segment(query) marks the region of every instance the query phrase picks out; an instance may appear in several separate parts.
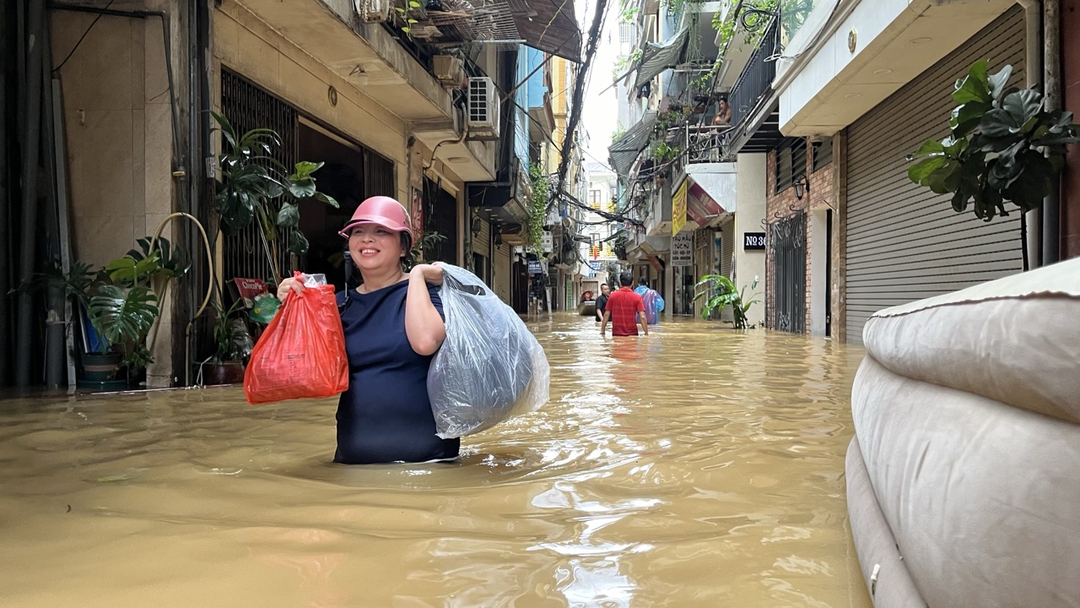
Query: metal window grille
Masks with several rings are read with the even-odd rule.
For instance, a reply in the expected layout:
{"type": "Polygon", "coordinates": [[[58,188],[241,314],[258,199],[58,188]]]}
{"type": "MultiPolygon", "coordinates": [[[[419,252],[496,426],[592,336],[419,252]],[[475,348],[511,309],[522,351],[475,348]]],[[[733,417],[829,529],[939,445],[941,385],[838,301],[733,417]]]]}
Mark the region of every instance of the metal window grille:
{"type": "MultiPolygon", "coordinates": [[[[272,150],[270,156],[286,167],[292,167],[297,159],[298,127],[299,123],[296,109],[234,72],[223,68],[221,86],[221,110],[240,134],[255,128],[271,128],[279,134],[282,145],[272,150]]],[[[225,236],[223,245],[223,278],[228,279],[237,277],[273,279],[273,274],[256,223],[237,234],[225,236]]],[[[276,244],[276,260],[279,270],[285,275],[292,267],[292,261],[287,249],[288,244],[284,235],[279,234],[276,244]]]]}

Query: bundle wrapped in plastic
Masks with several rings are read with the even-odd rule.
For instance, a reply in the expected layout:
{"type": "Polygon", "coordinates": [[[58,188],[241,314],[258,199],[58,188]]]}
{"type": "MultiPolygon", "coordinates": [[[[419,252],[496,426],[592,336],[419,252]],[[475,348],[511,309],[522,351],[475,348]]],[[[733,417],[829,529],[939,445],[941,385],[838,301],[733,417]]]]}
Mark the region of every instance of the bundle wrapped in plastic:
{"type": "Polygon", "coordinates": [[[544,350],[513,309],[501,301],[477,276],[460,267],[439,263],[445,275],[439,292],[445,317],[446,339],[432,361],[427,380],[427,385],[438,436],[445,438],[458,437],[483,431],[510,417],[534,411],[547,402],[549,394],[550,371],[544,350]]]}

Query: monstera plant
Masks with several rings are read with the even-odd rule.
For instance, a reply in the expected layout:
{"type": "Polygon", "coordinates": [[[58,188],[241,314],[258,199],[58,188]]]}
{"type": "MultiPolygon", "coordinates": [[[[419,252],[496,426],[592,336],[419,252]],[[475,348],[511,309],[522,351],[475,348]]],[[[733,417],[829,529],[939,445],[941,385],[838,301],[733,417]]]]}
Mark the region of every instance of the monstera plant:
{"type": "Polygon", "coordinates": [[[1013,69],[1008,64],[999,72],[988,76],[988,61],[980,60],[971,66],[966,77],[956,82],[952,98],[958,104],[950,116],[950,134],[941,141],[927,140],[908,160],[921,159],[908,169],[909,179],[940,194],[952,193],[952,208],[963,213],[971,202],[978,218],[989,221],[997,215],[1007,216],[1004,202],[1011,202],[1025,212],[1037,208],[1053,188],[1053,178],[1064,168],[1066,145],[1080,141],[1070,112],[1046,111],[1042,94],[1033,89],[1006,88],[1013,69]]]}
{"type": "Polygon", "coordinates": [[[225,151],[219,156],[221,178],[215,197],[215,208],[221,219],[222,229],[227,233],[236,233],[245,229],[254,221],[258,221],[259,231],[276,281],[280,281],[281,275],[277,266],[277,238],[280,230],[287,235],[288,251],[300,256],[307,251],[310,244],[298,228],[300,218],[299,201],[310,198],[335,207],[339,206],[334,198],[317,190],[314,174],[324,164],[304,161],[296,163],[291,172],[272,156],[273,150],[281,145],[281,136],[270,128],[257,128],[240,134],[224,114],[212,113],[224,140],[225,151]]]}

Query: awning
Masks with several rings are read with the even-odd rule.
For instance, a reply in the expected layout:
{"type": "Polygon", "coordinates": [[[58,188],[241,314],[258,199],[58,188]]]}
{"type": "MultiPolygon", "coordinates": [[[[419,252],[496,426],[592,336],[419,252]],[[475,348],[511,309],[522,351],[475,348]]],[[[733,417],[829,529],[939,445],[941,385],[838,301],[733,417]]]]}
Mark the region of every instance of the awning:
{"type": "Polygon", "coordinates": [[[651,43],[647,44],[643,51],[641,62],[637,70],[635,89],[639,89],[644,84],[648,82],[667,69],[675,67],[683,62],[688,40],[688,29],[683,28],[670,39],[659,45],[651,43]]]}
{"type": "Polygon", "coordinates": [[[609,148],[609,153],[613,167],[620,177],[627,177],[635,161],[649,141],[656,118],[656,112],[647,112],[641,120],[632,126],[618,139],[609,148]]]}
{"type": "Polygon", "coordinates": [[[687,176],[688,189],[687,198],[687,216],[701,227],[705,227],[721,216],[735,211],[735,177],[733,173],[704,173],[687,176]]]}
{"type": "Polygon", "coordinates": [[[581,64],[582,42],[581,33],[577,25],[575,9],[573,0],[506,0],[511,10],[519,34],[526,45],[581,64]]]}

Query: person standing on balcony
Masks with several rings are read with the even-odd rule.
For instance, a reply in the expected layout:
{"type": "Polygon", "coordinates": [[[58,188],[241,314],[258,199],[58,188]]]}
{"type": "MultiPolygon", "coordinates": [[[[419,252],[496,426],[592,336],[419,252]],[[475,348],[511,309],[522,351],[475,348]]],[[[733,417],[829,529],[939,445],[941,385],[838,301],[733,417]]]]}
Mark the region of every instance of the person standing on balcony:
{"type": "Polygon", "coordinates": [[[641,297],[630,288],[634,277],[629,273],[622,273],[619,278],[621,287],[609,296],[601,325],[601,337],[605,336],[608,323],[612,322],[612,336],[638,336],[637,326],[639,322],[644,335],[648,335],[648,327],[645,315],[645,307],[641,297]]]}
{"type": "MultiPolygon", "coordinates": [[[[443,270],[436,265],[418,264],[406,272],[405,261],[414,241],[406,208],[393,198],[378,195],[364,200],[339,234],[347,239],[349,252],[363,279],[361,286],[337,294],[350,373],[349,388],[340,397],[337,412],[337,447],[334,462],[355,464],[449,460],[458,457],[460,440],[438,438],[426,383],[430,362],[446,338],[442,305],[437,286],[443,281],[443,270]]],[[[278,286],[278,297],[283,300],[290,291],[303,293],[303,282],[289,277],[278,286]]]]}
{"type": "Polygon", "coordinates": [[[726,98],[721,98],[717,104],[717,111],[712,121],[712,126],[726,126],[730,125],[731,117],[731,109],[726,98]]]}
{"type": "Polygon", "coordinates": [[[609,299],[610,291],[610,287],[604,282],[600,287],[601,294],[595,301],[595,316],[597,322],[602,322],[606,308],[606,305],[609,299]]]}

